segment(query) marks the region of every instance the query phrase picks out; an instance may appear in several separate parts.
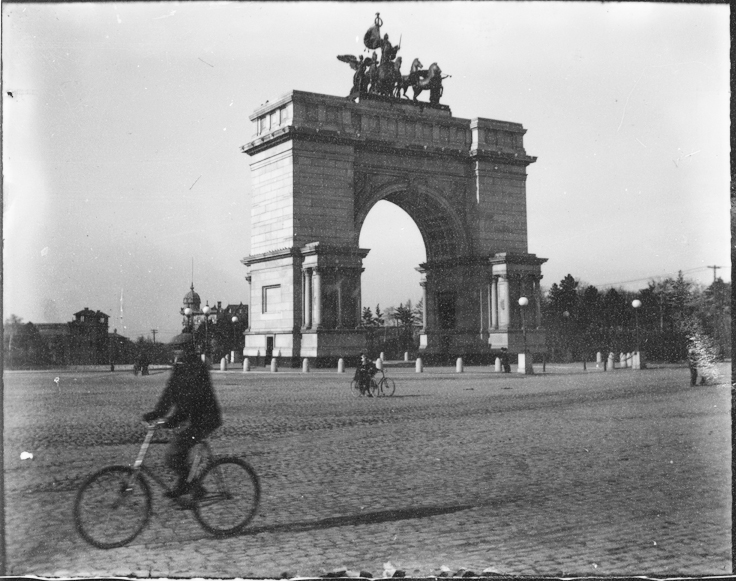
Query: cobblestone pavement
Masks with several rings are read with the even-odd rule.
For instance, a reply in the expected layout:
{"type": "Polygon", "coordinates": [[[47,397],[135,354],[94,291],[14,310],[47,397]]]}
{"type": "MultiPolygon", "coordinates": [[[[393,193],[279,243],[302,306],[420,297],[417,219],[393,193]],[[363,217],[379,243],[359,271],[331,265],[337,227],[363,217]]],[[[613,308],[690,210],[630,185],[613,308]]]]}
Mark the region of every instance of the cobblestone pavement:
{"type": "MultiPolygon", "coordinates": [[[[414,577],[464,570],[520,575],[731,574],[730,364],[720,366],[721,384],[690,388],[687,367],[602,372],[570,366],[547,366],[547,375],[499,375],[486,368],[469,368],[461,375],[450,369],[389,369],[398,389],[392,398],[354,398],[348,391],[350,375],[332,371],[212,372],[226,423],[211,440],[216,453],[244,455],[260,475],[263,493],[259,512],[241,536],[218,540],[206,535],[189,512],[178,510],[155,489],[153,517],[146,529],[127,547],[105,551],[88,546],[75,532],[71,512],[75,490],[85,476],[107,464],[132,462],[145,432],[137,419],[154,404],[167,376],[161,369],[146,377],[100,371],[5,372],[6,575],[95,576],[111,575],[237,577],[315,576],[338,570],[365,571],[379,578],[399,569],[414,577]],[[21,452],[33,453],[33,459],[21,459],[21,452]]],[[[163,447],[154,445],[149,456],[160,467],[163,447]]]]}

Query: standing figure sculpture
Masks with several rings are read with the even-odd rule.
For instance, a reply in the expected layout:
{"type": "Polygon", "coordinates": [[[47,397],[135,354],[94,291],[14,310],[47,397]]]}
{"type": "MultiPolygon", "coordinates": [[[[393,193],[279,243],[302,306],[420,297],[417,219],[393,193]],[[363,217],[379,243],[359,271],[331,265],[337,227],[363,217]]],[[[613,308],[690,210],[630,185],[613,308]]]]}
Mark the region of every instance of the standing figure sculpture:
{"type": "Polygon", "coordinates": [[[374,59],[368,58],[364,58],[361,54],[359,58],[352,55],[338,55],[336,58],[342,62],[348,63],[355,72],[353,78],[353,84],[348,98],[354,100],[362,93],[367,92],[369,79],[367,72],[370,67],[372,67],[375,59],[375,52],[374,59]]]}

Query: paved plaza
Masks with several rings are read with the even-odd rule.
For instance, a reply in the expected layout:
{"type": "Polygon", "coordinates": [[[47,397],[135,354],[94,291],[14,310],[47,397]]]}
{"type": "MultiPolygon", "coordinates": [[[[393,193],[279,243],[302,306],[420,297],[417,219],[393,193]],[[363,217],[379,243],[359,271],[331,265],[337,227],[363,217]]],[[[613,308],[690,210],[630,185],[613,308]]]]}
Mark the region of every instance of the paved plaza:
{"type": "MultiPolygon", "coordinates": [[[[548,366],[546,375],[495,374],[490,368],[472,367],[459,375],[452,369],[389,368],[398,388],[392,398],[355,398],[348,390],[351,373],[339,374],[332,370],[263,372],[212,372],[224,413],[224,425],[211,440],[216,453],[244,455],[260,475],[263,493],[259,512],[244,533],[222,541],[206,535],[188,511],[177,510],[154,486],[154,514],[147,528],[127,547],[104,551],[88,546],[75,532],[71,509],[77,487],[88,474],[107,464],[132,462],[145,432],[138,418],[153,407],[168,374],[164,369],[145,377],[122,371],[5,372],[6,574],[50,576],[258,577],[315,576],[342,570],[386,577],[398,569],[410,576],[491,572],[513,575],[731,574],[731,437],[730,364],[722,364],[720,384],[690,387],[687,367],[656,366],[643,372],[623,369],[605,373],[592,366],[548,366]]],[[[161,464],[164,446],[154,446],[149,456],[155,464],[161,464]]]]}

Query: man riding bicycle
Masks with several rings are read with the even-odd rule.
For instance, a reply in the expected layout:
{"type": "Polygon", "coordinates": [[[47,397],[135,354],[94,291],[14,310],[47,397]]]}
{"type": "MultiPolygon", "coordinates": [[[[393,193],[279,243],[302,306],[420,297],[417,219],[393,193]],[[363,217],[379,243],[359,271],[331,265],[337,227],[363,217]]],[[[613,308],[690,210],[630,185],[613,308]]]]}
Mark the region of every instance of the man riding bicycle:
{"type": "Polygon", "coordinates": [[[368,360],[367,356],[363,353],[361,353],[361,361],[356,370],[354,379],[358,381],[361,394],[366,393],[370,396],[372,395],[369,388],[371,378],[377,373],[377,369],[372,361],[368,360]]]}
{"type": "Polygon", "coordinates": [[[164,428],[172,428],[187,422],[187,426],[176,434],[168,449],[166,458],[167,466],[177,474],[178,479],[174,488],[165,494],[170,498],[177,498],[190,492],[195,498],[202,495],[202,490],[196,486],[190,491],[187,481],[190,468],[189,453],[196,444],[205,438],[222,424],[220,408],[214,393],[208,368],[196,354],[192,334],[184,333],[174,337],[169,343],[175,348],[175,359],[171,374],[164,390],[154,409],[143,416],[144,421],[150,422],[159,418],[166,418],[164,428]]]}

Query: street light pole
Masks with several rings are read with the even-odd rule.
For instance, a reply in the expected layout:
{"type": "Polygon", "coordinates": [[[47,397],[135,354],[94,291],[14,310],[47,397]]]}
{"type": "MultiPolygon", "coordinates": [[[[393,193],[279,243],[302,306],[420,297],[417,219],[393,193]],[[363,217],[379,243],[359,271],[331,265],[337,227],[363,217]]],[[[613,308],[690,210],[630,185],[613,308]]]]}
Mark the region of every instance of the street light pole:
{"type": "Polygon", "coordinates": [[[636,299],[631,302],[635,314],[636,334],[636,358],[634,366],[634,369],[641,369],[641,363],[640,340],[639,330],[638,311],[642,305],[641,300],[636,299]]]}
{"type": "Polygon", "coordinates": [[[202,311],[205,316],[205,336],[204,357],[205,363],[208,363],[208,353],[209,349],[208,340],[208,326],[209,314],[211,310],[207,302],[205,306],[202,311]]]}
{"type": "Polygon", "coordinates": [[[520,309],[522,328],[523,341],[524,369],[523,373],[531,373],[531,366],[529,363],[527,349],[527,341],[525,319],[525,309],[529,302],[527,298],[523,296],[519,298],[518,303],[521,307],[520,309]]]}
{"type": "Polygon", "coordinates": [[[233,364],[235,362],[235,358],[234,354],[237,350],[238,346],[237,335],[237,324],[239,320],[237,316],[233,316],[231,320],[233,324],[233,346],[231,359],[233,364]]]}

